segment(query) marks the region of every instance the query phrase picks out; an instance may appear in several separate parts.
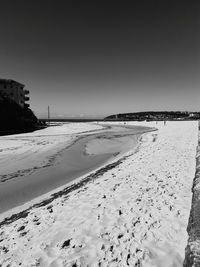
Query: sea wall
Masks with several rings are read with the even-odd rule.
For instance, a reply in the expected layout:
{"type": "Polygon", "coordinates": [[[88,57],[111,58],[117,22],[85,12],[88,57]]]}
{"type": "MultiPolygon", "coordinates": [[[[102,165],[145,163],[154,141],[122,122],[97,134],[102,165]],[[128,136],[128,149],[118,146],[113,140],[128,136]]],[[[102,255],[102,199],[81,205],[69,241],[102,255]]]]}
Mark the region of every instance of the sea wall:
{"type": "Polygon", "coordinates": [[[194,179],[193,183],[192,192],[193,193],[192,202],[189,220],[187,230],[189,238],[188,239],[188,243],[185,252],[185,258],[183,266],[186,267],[195,267],[200,266],[200,122],[199,124],[198,143],[197,147],[196,160],[196,170],[194,179]]]}

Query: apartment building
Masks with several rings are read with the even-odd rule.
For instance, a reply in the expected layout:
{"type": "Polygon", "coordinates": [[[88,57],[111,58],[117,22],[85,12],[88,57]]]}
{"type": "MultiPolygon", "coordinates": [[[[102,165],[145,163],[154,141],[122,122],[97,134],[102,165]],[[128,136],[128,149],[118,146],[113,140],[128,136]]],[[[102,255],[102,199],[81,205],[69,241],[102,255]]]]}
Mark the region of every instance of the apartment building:
{"type": "Polygon", "coordinates": [[[4,95],[11,99],[23,108],[28,107],[29,107],[29,104],[25,102],[29,101],[29,96],[28,98],[29,92],[29,91],[25,89],[24,90],[25,85],[11,79],[0,79],[0,92],[4,95]]]}

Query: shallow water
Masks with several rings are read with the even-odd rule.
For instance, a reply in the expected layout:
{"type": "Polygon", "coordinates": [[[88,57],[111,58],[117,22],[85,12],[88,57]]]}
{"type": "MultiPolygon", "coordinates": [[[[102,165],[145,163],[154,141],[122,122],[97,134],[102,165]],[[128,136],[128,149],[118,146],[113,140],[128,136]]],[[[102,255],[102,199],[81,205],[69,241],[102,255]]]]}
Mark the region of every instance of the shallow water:
{"type": "Polygon", "coordinates": [[[119,127],[112,127],[112,131],[107,131],[87,136],[83,136],[59,155],[58,162],[56,165],[37,170],[33,173],[29,175],[13,179],[0,185],[0,212],[3,212],[15,207],[21,205],[58,187],[64,185],[77,178],[88,173],[104,164],[109,160],[113,159],[116,154],[123,153],[131,149],[136,145],[138,135],[150,130],[150,128],[140,127],[125,128],[119,127]]]}

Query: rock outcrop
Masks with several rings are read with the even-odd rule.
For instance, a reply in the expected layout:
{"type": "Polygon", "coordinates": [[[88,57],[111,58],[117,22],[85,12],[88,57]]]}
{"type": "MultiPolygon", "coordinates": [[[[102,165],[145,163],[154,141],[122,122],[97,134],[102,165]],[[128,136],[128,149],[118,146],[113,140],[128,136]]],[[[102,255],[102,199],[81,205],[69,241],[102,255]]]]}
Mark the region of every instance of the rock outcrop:
{"type": "Polygon", "coordinates": [[[39,123],[37,118],[34,114],[31,109],[27,107],[23,108],[9,98],[4,95],[0,93],[0,133],[1,135],[5,134],[16,133],[25,132],[33,130],[37,127],[38,127],[39,123]]]}

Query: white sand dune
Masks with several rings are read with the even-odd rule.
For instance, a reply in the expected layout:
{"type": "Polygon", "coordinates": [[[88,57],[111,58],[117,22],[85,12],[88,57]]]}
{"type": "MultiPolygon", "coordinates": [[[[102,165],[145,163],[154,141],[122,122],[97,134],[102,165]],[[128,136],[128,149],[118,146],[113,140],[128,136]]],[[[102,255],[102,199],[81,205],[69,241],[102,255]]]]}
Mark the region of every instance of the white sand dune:
{"type": "MultiPolygon", "coordinates": [[[[187,238],[186,230],[191,202],[191,188],[195,170],[195,160],[198,132],[198,122],[167,122],[166,127],[162,124],[146,123],[147,126],[157,126],[159,131],[147,133],[142,136],[140,147],[136,153],[132,150],[113,168],[109,168],[95,179],[66,195],[64,194],[54,200],[49,204],[33,208],[26,216],[7,224],[2,224],[0,228],[0,263],[2,267],[8,266],[12,267],[17,266],[86,266],[163,266],[182,266],[187,238]]],[[[144,125],[144,123],[130,123],[130,125],[144,125]]]]}

